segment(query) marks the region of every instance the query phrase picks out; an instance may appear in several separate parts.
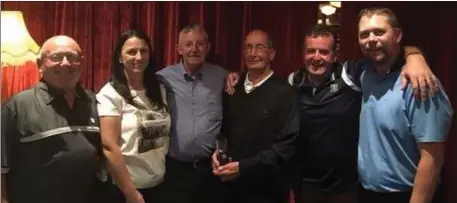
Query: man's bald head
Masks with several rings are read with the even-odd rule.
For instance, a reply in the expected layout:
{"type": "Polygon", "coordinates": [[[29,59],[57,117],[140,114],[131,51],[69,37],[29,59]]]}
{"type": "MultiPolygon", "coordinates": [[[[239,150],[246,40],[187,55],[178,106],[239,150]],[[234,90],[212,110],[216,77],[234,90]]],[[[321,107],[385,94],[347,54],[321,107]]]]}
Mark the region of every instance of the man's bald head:
{"type": "Polygon", "coordinates": [[[64,35],[59,35],[50,38],[44,42],[40,50],[39,57],[40,58],[42,58],[44,54],[51,53],[62,47],[78,53],[81,53],[81,49],[78,43],[72,38],[68,36],[64,35]]]}
{"type": "Polygon", "coordinates": [[[59,35],[50,38],[44,42],[41,48],[37,63],[43,78],[47,83],[55,87],[68,91],[74,90],[79,80],[81,74],[80,67],[82,60],[81,49],[77,42],[69,36],[59,35]]]}
{"type": "Polygon", "coordinates": [[[249,32],[245,39],[246,40],[253,37],[260,38],[264,39],[266,44],[268,45],[268,48],[273,48],[273,43],[272,39],[270,35],[264,31],[260,30],[253,30],[249,32]]]}

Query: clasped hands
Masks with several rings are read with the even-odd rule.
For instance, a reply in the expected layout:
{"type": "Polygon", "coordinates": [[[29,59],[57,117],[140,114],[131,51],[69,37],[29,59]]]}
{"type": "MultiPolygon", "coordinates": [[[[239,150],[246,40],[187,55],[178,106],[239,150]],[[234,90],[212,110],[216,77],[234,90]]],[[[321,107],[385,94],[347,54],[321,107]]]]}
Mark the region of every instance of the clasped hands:
{"type": "Polygon", "coordinates": [[[232,160],[230,157],[228,163],[224,165],[220,165],[219,158],[218,160],[219,154],[217,150],[213,153],[212,158],[212,164],[213,174],[220,177],[221,181],[226,182],[226,181],[230,181],[236,179],[239,175],[239,162],[232,162],[232,160]]]}

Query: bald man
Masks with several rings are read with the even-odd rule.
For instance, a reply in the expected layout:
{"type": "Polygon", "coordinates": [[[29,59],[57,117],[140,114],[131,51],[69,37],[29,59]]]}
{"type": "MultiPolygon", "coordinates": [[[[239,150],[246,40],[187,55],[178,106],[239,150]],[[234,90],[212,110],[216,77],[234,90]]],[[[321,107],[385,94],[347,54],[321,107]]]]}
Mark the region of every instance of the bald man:
{"type": "Polygon", "coordinates": [[[299,130],[299,119],[298,100],[294,89],[284,80],[274,74],[271,68],[271,62],[274,58],[276,53],[270,36],[262,30],[254,30],[247,35],[244,44],[244,59],[248,71],[240,76],[240,82],[235,87],[235,93],[231,96],[224,94],[223,135],[227,140],[228,145],[226,152],[231,159],[229,163],[222,165],[219,161],[217,151],[213,156],[213,173],[224,181],[226,194],[222,199],[229,203],[233,202],[242,203],[286,203],[288,194],[283,181],[285,177],[281,172],[294,153],[296,140],[299,130]]]}
{"type": "Polygon", "coordinates": [[[83,57],[79,46],[72,38],[65,36],[56,36],[46,40],[41,49],[37,61],[42,78],[37,85],[14,96],[2,106],[1,144],[2,182],[2,203],[8,202],[15,203],[85,203],[89,201],[99,167],[100,142],[99,125],[95,98],[94,94],[82,88],[79,82],[80,76],[80,68],[83,57]]]}

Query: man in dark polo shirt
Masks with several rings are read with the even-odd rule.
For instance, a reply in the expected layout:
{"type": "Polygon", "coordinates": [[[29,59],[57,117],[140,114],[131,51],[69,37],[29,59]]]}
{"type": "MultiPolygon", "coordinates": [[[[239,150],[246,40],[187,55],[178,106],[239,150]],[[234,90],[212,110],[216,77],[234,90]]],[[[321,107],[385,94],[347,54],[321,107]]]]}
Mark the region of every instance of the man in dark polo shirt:
{"type": "Polygon", "coordinates": [[[336,35],[329,26],[322,25],[316,25],[305,35],[304,42],[304,67],[289,76],[289,83],[299,90],[300,100],[300,130],[299,147],[294,162],[293,169],[295,173],[296,189],[296,203],[308,202],[313,203],[352,203],[357,201],[355,196],[357,176],[356,160],[357,154],[358,124],[361,100],[360,91],[357,87],[346,84],[345,79],[350,76],[346,75],[341,64],[335,61],[335,41],[336,35]]]}
{"type": "Polygon", "coordinates": [[[2,202],[19,203],[89,203],[99,166],[100,145],[99,126],[95,96],[81,87],[79,81],[82,56],[80,47],[74,40],[66,36],[56,36],[47,40],[42,47],[37,61],[42,77],[41,81],[34,87],[19,93],[6,102],[2,108],[1,143],[2,185],[2,202]]]}

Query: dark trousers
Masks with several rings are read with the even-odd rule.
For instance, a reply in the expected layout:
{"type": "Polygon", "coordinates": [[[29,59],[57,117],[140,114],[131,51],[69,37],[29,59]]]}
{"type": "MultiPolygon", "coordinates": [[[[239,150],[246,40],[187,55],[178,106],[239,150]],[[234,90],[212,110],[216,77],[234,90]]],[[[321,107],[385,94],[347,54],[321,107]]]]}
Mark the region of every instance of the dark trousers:
{"type": "Polygon", "coordinates": [[[340,192],[325,192],[320,190],[316,187],[310,184],[306,183],[302,183],[300,189],[296,192],[295,197],[295,203],[357,203],[357,189],[356,184],[340,192]]]}
{"type": "MultiPolygon", "coordinates": [[[[97,192],[94,203],[96,202],[101,203],[126,203],[126,200],[124,195],[120,189],[115,185],[114,185],[110,179],[108,181],[100,184],[96,190],[97,192]]],[[[145,202],[146,203],[165,203],[163,200],[163,195],[162,186],[161,184],[154,187],[145,189],[138,189],[138,190],[141,194],[142,195],[145,202]]]]}
{"type": "Polygon", "coordinates": [[[213,175],[210,158],[196,162],[184,162],[167,156],[166,163],[166,169],[165,178],[163,184],[163,190],[164,202],[171,203],[219,203],[221,196],[220,183],[219,178],[213,175]]]}
{"type": "Polygon", "coordinates": [[[231,181],[223,182],[223,197],[224,203],[288,203],[290,202],[290,189],[286,189],[285,185],[273,175],[268,175],[261,177],[253,177],[252,175],[248,175],[245,177],[239,177],[231,181]]]}
{"type": "MultiPolygon", "coordinates": [[[[362,186],[359,186],[358,195],[359,193],[359,203],[409,203],[411,196],[411,192],[396,192],[384,193],[376,192],[364,189],[362,186]]],[[[435,193],[432,203],[444,203],[443,191],[441,187],[438,187],[435,193]]]]}

